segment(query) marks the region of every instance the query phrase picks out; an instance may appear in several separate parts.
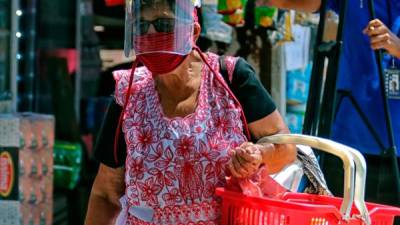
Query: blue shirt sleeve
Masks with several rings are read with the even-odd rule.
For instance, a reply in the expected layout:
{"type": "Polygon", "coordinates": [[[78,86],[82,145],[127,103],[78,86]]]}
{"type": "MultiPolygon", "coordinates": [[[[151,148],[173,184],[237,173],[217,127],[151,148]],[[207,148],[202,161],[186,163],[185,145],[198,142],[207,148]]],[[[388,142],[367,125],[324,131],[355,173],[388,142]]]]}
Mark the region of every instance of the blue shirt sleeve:
{"type": "Polygon", "coordinates": [[[392,29],[391,27],[392,32],[398,36],[400,36],[400,16],[398,16],[394,19],[392,29]]]}

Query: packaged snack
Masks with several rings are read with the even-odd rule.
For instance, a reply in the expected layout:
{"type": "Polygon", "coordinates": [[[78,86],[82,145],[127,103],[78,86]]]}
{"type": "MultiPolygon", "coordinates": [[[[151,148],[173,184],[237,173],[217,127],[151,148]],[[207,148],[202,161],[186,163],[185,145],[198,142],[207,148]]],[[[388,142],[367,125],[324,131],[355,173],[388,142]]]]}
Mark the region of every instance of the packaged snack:
{"type": "Polygon", "coordinates": [[[223,17],[223,21],[228,24],[232,26],[240,27],[244,25],[245,23],[244,16],[244,10],[240,9],[236,10],[233,13],[224,15],[223,17]]]}
{"type": "Polygon", "coordinates": [[[256,6],[255,9],[255,24],[256,26],[267,27],[272,27],[274,23],[274,21],[277,15],[278,10],[277,9],[273,7],[263,6],[256,6]]]}
{"type": "Polygon", "coordinates": [[[247,0],[221,0],[219,1],[218,2],[218,13],[222,14],[223,16],[223,21],[228,24],[234,26],[243,26],[245,22],[244,17],[245,19],[245,5],[246,7],[247,0]]]}
{"type": "Polygon", "coordinates": [[[235,13],[235,11],[240,9],[242,10],[244,9],[247,2],[247,0],[219,0],[218,3],[218,13],[223,14],[231,14],[235,13]]]}
{"type": "Polygon", "coordinates": [[[54,183],[56,187],[70,189],[72,189],[78,184],[81,167],[82,159],[82,151],[80,143],[72,143],[60,141],[56,141],[54,147],[54,183]]]}

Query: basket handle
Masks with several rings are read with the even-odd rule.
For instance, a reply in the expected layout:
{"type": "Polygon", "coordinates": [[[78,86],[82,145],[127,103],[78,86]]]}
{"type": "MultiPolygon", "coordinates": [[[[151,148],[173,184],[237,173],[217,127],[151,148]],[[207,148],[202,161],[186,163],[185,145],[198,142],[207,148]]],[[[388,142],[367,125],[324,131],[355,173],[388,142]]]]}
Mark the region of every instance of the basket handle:
{"type": "Polygon", "coordinates": [[[361,218],[362,218],[365,223],[365,224],[369,225],[372,223],[370,218],[369,211],[366,206],[365,200],[364,199],[365,195],[366,175],[366,162],[362,154],[358,151],[350,147],[342,145],[345,147],[344,150],[348,151],[352,154],[353,158],[356,168],[355,187],[354,202],[356,206],[360,213],[361,218]]]}
{"type": "Polygon", "coordinates": [[[356,150],[346,146],[327,139],[320,138],[312,136],[295,134],[276,134],[278,135],[269,136],[261,138],[257,143],[261,143],[290,144],[296,144],[309,146],[337,156],[343,161],[345,173],[344,182],[344,192],[343,201],[340,210],[344,220],[349,220],[353,201],[353,198],[356,206],[360,212],[362,218],[366,224],[370,224],[370,217],[364,200],[366,173],[366,164],[362,155],[356,150]],[[354,176],[355,170],[355,165],[357,169],[356,180],[354,176]]]}

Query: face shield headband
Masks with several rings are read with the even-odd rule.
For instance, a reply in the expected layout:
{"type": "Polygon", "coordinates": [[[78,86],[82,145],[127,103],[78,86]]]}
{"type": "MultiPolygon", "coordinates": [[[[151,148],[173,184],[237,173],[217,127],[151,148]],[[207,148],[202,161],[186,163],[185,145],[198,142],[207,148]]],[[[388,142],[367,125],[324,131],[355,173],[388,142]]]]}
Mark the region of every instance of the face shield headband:
{"type": "Polygon", "coordinates": [[[127,57],[135,55],[137,56],[142,54],[153,53],[168,53],[182,55],[187,55],[193,48],[193,39],[194,19],[193,12],[195,8],[194,3],[189,0],[126,0],[125,32],[124,51],[127,57]]]}

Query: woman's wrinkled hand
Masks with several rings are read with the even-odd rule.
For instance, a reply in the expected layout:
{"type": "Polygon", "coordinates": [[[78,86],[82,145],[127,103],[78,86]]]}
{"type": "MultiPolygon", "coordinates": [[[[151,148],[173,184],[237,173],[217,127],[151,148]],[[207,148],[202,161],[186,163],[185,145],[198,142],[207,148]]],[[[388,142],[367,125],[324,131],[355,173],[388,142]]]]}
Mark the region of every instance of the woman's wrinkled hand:
{"type": "Polygon", "coordinates": [[[246,178],[254,174],[258,170],[260,166],[263,162],[261,148],[263,146],[247,142],[246,142],[236,148],[231,150],[231,159],[229,163],[228,162],[228,167],[233,176],[239,178],[246,178]]]}
{"type": "Polygon", "coordinates": [[[373,19],[375,20],[370,21],[367,26],[362,32],[370,37],[371,48],[375,50],[379,49],[383,49],[385,50],[390,54],[398,58],[400,58],[400,39],[389,29],[387,27],[383,22],[378,19],[373,19]]]}

